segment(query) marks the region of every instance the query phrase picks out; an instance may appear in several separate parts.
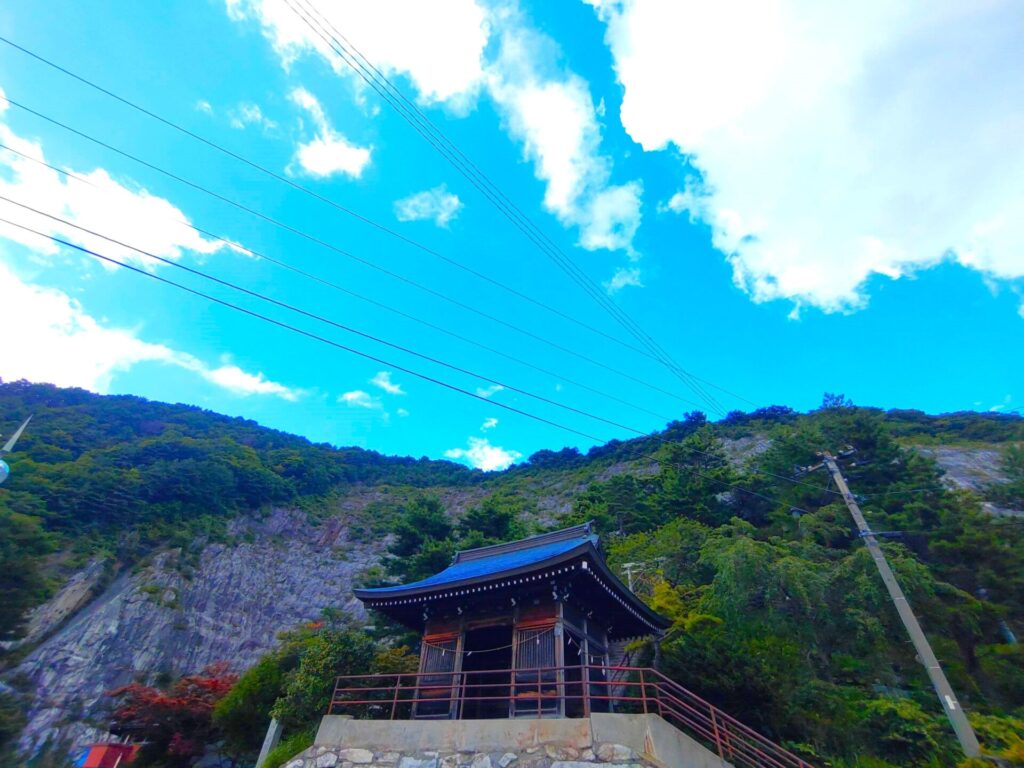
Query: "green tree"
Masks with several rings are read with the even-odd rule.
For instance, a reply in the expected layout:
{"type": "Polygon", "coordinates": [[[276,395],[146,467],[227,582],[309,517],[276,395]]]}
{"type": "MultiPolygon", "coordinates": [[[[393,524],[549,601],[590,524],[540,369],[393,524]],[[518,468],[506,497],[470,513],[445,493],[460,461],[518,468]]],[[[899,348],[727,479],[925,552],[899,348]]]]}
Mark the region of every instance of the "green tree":
{"type": "Polygon", "coordinates": [[[14,640],[23,633],[27,611],[41,600],[47,592],[47,583],[42,571],[42,557],[52,550],[52,540],[43,529],[40,519],[5,509],[4,497],[0,497],[0,640],[14,640]]]}
{"type": "Polygon", "coordinates": [[[656,506],[665,519],[676,516],[689,517],[710,525],[724,524],[733,514],[727,499],[738,479],[728,460],[720,440],[715,437],[710,427],[704,426],[677,443],[663,446],[658,454],[660,469],[659,479],[660,485],[656,495],[656,506]]]}
{"type": "Polygon", "coordinates": [[[518,495],[503,493],[495,493],[486,497],[477,505],[469,509],[459,522],[457,529],[460,548],[469,548],[519,539],[527,534],[523,521],[528,509],[523,499],[518,495]]]}
{"type": "Polygon", "coordinates": [[[285,679],[289,653],[278,651],[267,654],[240,676],[230,690],[215,706],[213,712],[213,722],[224,736],[224,749],[236,762],[255,757],[268,725],[272,708],[284,691],[285,679]]]}
{"type": "Polygon", "coordinates": [[[315,725],[327,711],[338,675],[367,674],[372,671],[372,665],[377,649],[376,641],[359,626],[350,625],[342,628],[325,628],[314,632],[303,639],[297,667],[286,674],[282,694],[271,709],[271,714],[281,722],[286,731],[303,730],[315,725]]]}

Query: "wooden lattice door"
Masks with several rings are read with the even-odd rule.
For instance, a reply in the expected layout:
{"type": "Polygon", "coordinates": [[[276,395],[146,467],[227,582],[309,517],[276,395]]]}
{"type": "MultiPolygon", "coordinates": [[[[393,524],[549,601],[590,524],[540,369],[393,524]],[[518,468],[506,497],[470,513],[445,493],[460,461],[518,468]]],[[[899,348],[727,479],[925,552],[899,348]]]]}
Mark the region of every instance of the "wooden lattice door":
{"type": "Polygon", "coordinates": [[[546,622],[538,625],[527,626],[521,625],[516,628],[514,639],[514,686],[511,716],[535,716],[561,713],[561,702],[559,692],[560,676],[556,667],[556,622],[546,622]]]}
{"type": "Polygon", "coordinates": [[[413,717],[424,719],[451,719],[456,711],[457,678],[459,670],[458,660],[460,635],[453,633],[441,635],[424,635],[420,666],[420,675],[417,679],[416,700],[413,710],[413,717]]]}

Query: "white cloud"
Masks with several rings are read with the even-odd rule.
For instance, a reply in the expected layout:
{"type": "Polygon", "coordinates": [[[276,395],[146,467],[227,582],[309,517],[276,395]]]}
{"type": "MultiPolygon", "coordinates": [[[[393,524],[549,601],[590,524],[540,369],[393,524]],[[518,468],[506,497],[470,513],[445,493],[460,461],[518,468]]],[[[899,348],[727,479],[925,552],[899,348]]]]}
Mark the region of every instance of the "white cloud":
{"type": "Polygon", "coordinates": [[[491,417],[486,419],[483,423],[481,427],[481,431],[484,431],[495,428],[498,425],[499,421],[496,417],[491,417]]]}
{"type": "Polygon", "coordinates": [[[476,394],[485,398],[490,398],[499,392],[505,390],[504,386],[497,384],[493,384],[485,387],[478,387],[476,390],[476,394]]]}
{"type": "Polygon", "coordinates": [[[1000,412],[1010,410],[1009,406],[1012,404],[1012,395],[1007,394],[1004,398],[1002,403],[994,405],[989,408],[989,412],[997,413],[1000,412]]]}
{"type": "Polygon", "coordinates": [[[431,189],[419,192],[395,202],[394,206],[396,217],[401,221],[433,220],[438,227],[446,227],[451,220],[456,217],[463,205],[457,195],[448,192],[446,185],[442,184],[431,189]]]}
{"type": "Polygon", "coordinates": [[[374,410],[382,408],[379,399],[375,398],[365,391],[361,390],[354,390],[347,392],[338,397],[339,401],[351,407],[361,408],[374,410]]]}
{"type": "Polygon", "coordinates": [[[346,138],[331,127],[319,102],[308,90],[300,87],[293,90],[290,95],[291,100],[308,113],[316,129],[316,136],[308,142],[299,144],[296,149],[295,160],[306,173],[321,178],[327,177],[340,173],[358,179],[370,161],[372,147],[360,147],[349,142],[346,138]]]}
{"type": "Polygon", "coordinates": [[[468,437],[468,449],[455,448],[445,451],[444,455],[448,458],[465,461],[472,467],[486,471],[504,470],[523,455],[518,452],[491,445],[486,438],[474,437],[468,437]]]}
{"type": "MultiPolygon", "coordinates": [[[[483,52],[488,39],[488,25],[485,10],[473,0],[437,0],[428,4],[417,0],[377,0],[371,3],[316,3],[316,9],[386,75],[409,75],[423,103],[444,103],[456,109],[464,108],[472,99],[480,84],[483,52]]],[[[264,33],[287,67],[300,55],[314,51],[326,58],[337,73],[347,77],[355,77],[350,69],[307,24],[281,0],[225,0],[229,14],[235,21],[251,17],[260,21],[264,33]]]]}
{"type": "MultiPolygon", "coordinates": [[[[168,259],[179,259],[185,249],[200,254],[211,254],[225,247],[223,243],[206,240],[194,229],[188,228],[186,216],[168,201],[150,194],[143,187],[132,188],[116,181],[101,167],[89,172],[72,171],[89,183],[70,177],[66,178],[34,161],[0,150],[0,195],[75,223],[168,259]]],[[[6,202],[0,201],[0,217],[31,227],[36,230],[118,259],[154,268],[159,263],[131,250],[6,202]]],[[[0,236],[27,246],[44,255],[56,254],[60,247],[48,239],[5,224],[0,224],[0,236]]],[[[0,141],[34,160],[45,161],[41,144],[18,136],[5,125],[0,124],[0,141]]],[[[102,264],[114,269],[107,261],[102,264]]]]}
{"type": "Polygon", "coordinates": [[[102,393],[107,393],[114,376],[144,362],[156,362],[190,371],[217,386],[236,395],[273,395],[291,401],[297,400],[303,392],[270,380],[261,373],[249,373],[234,365],[210,367],[192,355],[165,346],[144,341],[132,330],[106,327],[86,312],[77,301],[58,290],[24,283],[0,260],[0,293],[3,297],[4,310],[17,324],[6,332],[0,361],[0,378],[9,380],[22,378],[65,386],[75,386],[102,393]]]}
{"type": "Polygon", "coordinates": [[[1023,25],[1017,3],[997,1],[979,4],[871,1],[854,6],[791,0],[770,3],[590,0],[607,24],[607,38],[624,92],[620,120],[630,136],[649,152],[675,145],[702,174],[668,206],[704,220],[712,227],[713,243],[731,262],[735,282],[758,301],[784,298],[830,311],[854,309],[865,304],[864,283],[872,274],[898,278],[949,259],[998,279],[1024,277],[1024,193],[1019,180],[1024,177],[1024,93],[1023,25]]]}
{"type": "Polygon", "coordinates": [[[260,127],[263,131],[270,131],[277,128],[277,123],[273,120],[264,115],[263,111],[259,105],[251,102],[242,102],[231,112],[230,119],[230,123],[231,127],[241,130],[248,126],[253,125],[260,127]]]}
{"type": "Polygon", "coordinates": [[[626,287],[643,287],[639,268],[632,267],[619,267],[610,280],[603,284],[609,294],[614,294],[626,287]]]}
{"type": "Polygon", "coordinates": [[[195,109],[206,114],[211,115],[213,114],[213,109],[211,104],[206,100],[198,100],[195,105],[195,109]]]}
{"type": "Polygon", "coordinates": [[[389,394],[396,395],[404,395],[406,394],[399,384],[395,383],[391,380],[391,373],[388,371],[379,371],[369,382],[389,394]]]}
{"type": "MultiPolygon", "coordinates": [[[[7,125],[0,124],[0,141],[26,157],[0,149],[0,195],[130,244],[164,258],[178,260],[186,250],[201,254],[211,254],[225,247],[224,243],[205,239],[186,224],[188,220],[184,213],[165,199],[152,195],[145,189],[116,182],[105,169],[97,169],[90,172],[71,171],[89,183],[66,177],[34,161],[45,161],[42,145],[16,135],[7,125]]],[[[159,263],[128,248],[123,247],[0,200],[0,217],[127,262],[133,262],[153,270],[159,263]]],[[[0,236],[24,244],[43,256],[56,254],[60,247],[48,238],[30,234],[9,225],[0,225],[0,236]]]]}
{"type": "MultiPolygon", "coordinates": [[[[562,66],[562,53],[551,39],[530,27],[514,0],[491,6],[470,0],[425,3],[414,0],[381,0],[373,3],[317,4],[323,14],[386,75],[408,75],[422,103],[442,103],[457,113],[467,112],[478,92],[486,92],[495,102],[507,130],[523,147],[524,158],[533,164],[536,177],[545,183],[544,205],[564,226],[579,228],[579,244],[588,250],[623,249],[632,255],[632,238],[640,222],[641,185],[636,181],[619,186],[611,184],[612,159],[601,151],[602,104],[595,105],[587,81],[562,66]]],[[[226,0],[229,15],[236,20],[256,18],[287,69],[298,56],[313,52],[325,58],[340,76],[354,77],[348,66],[281,0],[226,0]]]]}
{"type": "Polygon", "coordinates": [[[395,412],[397,416],[402,417],[406,417],[410,415],[409,411],[404,408],[398,408],[395,412]]]}
{"type": "Polygon", "coordinates": [[[498,16],[498,54],[487,70],[489,93],[498,105],[509,133],[523,144],[524,157],[533,162],[536,176],[546,184],[544,206],[565,225],[579,227],[581,246],[589,250],[606,249],[624,249],[632,255],[632,239],[640,223],[642,186],[638,181],[615,187],[610,183],[612,160],[601,152],[601,131],[597,111],[586,80],[569,71],[559,71],[555,64],[559,58],[557,47],[549,38],[526,26],[517,10],[505,8],[498,16]]]}

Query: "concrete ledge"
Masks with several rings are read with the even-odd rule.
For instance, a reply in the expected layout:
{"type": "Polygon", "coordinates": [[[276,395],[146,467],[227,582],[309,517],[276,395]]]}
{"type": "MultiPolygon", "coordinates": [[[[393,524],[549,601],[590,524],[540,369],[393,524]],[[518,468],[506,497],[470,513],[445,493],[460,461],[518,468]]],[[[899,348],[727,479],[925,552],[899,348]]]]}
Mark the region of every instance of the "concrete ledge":
{"type": "Polygon", "coordinates": [[[541,747],[600,753],[610,745],[622,745],[651,763],[668,768],[730,768],[730,764],[656,715],[610,714],[596,713],[590,718],[455,720],[433,721],[385,721],[355,720],[339,716],[324,716],[313,744],[315,748],[385,750],[401,754],[450,752],[455,753],[503,751],[516,752],[541,747]]]}
{"type": "Polygon", "coordinates": [[[521,749],[549,744],[584,749],[592,745],[591,725],[588,719],[510,719],[419,721],[386,721],[354,720],[331,715],[323,717],[313,746],[384,748],[398,752],[432,750],[443,751],[521,749]]]}

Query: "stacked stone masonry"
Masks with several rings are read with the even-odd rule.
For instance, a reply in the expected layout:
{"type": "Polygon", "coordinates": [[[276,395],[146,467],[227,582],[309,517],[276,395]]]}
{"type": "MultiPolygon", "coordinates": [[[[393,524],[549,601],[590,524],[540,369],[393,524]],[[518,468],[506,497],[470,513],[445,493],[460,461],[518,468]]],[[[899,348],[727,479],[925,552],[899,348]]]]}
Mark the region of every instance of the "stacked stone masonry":
{"type": "Polygon", "coordinates": [[[478,752],[470,750],[454,752],[426,751],[408,754],[391,751],[373,751],[361,748],[312,747],[286,764],[285,768],[424,768],[590,768],[595,765],[604,768],[650,768],[656,764],[644,759],[629,747],[619,744],[605,743],[581,750],[568,746],[545,745],[527,748],[519,751],[478,752]]]}

